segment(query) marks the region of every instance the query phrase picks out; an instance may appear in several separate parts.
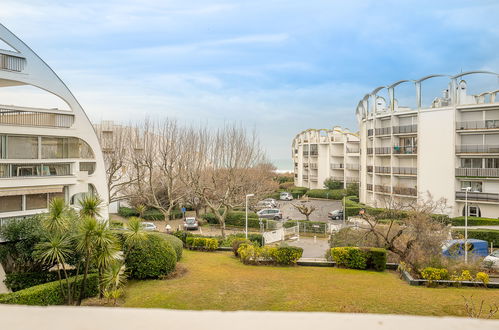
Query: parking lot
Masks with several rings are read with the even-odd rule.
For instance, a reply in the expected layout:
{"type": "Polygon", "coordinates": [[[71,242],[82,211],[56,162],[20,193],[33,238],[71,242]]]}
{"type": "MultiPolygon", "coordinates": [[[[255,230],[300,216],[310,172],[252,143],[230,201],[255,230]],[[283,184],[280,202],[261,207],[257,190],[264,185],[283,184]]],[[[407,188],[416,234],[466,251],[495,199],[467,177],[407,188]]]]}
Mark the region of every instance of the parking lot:
{"type": "Polygon", "coordinates": [[[316,200],[310,199],[309,201],[305,202],[305,200],[279,201],[280,210],[283,214],[283,219],[296,220],[306,220],[306,217],[297,210],[293,205],[294,204],[296,205],[304,202],[311,205],[317,208],[310,216],[310,221],[319,221],[326,222],[329,220],[327,216],[328,212],[338,209],[342,209],[342,205],[341,201],[331,200],[316,200]]]}

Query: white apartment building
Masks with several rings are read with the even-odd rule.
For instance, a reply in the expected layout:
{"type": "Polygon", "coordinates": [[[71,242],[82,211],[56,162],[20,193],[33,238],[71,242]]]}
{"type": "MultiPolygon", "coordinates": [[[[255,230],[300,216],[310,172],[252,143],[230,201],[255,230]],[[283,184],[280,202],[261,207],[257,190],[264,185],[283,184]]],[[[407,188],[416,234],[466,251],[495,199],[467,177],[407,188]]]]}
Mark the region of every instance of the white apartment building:
{"type": "Polygon", "coordinates": [[[305,187],[312,189],[323,189],[325,180],[329,178],[342,182],[345,188],[350,183],[355,183],[359,182],[359,139],[358,135],[350,132],[346,129],[341,129],[339,126],[332,129],[308,129],[296,135],[292,143],[292,157],[294,164],[294,182],[296,186],[305,187]]]}
{"type": "MultiPolygon", "coordinates": [[[[67,109],[28,107],[12,105],[0,105],[0,220],[25,216],[46,212],[50,200],[55,197],[62,197],[70,204],[77,206],[77,201],[84,194],[91,193],[98,194],[107,204],[108,196],[103,158],[96,134],[84,111],[68,88],[44,61],[10,31],[0,24],[0,46],[10,50],[0,49],[0,88],[12,88],[16,86],[31,86],[56,96],[67,105],[67,109]]],[[[107,206],[103,211],[103,217],[107,219],[107,206]]]]}
{"type": "Polygon", "coordinates": [[[382,207],[387,200],[394,199],[410,203],[427,198],[428,191],[434,199],[445,198],[448,204],[450,217],[464,215],[466,188],[471,188],[467,194],[469,215],[495,218],[499,217],[499,87],[498,74],[484,71],[464,72],[453,76],[443,75],[432,75],[416,80],[402,80],[388,86],[378,87],[364,97],[358,104],[356,114],[360,130],[360,183],[360,201],[368,205],[382,207]],[[404,86],[409,87],[414,100],[414,106],[399,106],[398,96],[406,102],[410,99],[399,90],[404,86]],[[433,93],[424,86],[436,86],[443,91],[443,95],[433,99],[427,97],[433,93]],[[484,89],[485,80],[492,86],[484,89]],[[476,83],[469,85],[465,78],[476,83]],[[473,94],[470,89],[479,91],[473,94]]]}

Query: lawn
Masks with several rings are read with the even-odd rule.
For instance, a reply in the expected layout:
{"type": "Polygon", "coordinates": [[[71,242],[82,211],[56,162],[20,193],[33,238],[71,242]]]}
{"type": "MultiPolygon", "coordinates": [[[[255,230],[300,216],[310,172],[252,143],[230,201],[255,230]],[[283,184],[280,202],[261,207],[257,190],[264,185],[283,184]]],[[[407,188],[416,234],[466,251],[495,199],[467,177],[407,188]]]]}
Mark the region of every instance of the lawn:
{"type": "Polygon", "coordinates": [[[475,301],[485,300],[486,306],[493,302],[499,304],[499,291],[494,289],[472,288],[436,288],[414,287],[399,279],[395,272],[377,272],[330,268],[296,266],[290,267],[250,266],[241,264],[230,252],[202,252],[184,251],[184,257],[180,264],[189,270],[183,277],[167,280],[131,281],[126,289],[125,307],[146,307],[199,310],[225,310],[316,311],[409,314],[422,315],[450,315],[465,316],[462,294],[467,297],[473,295],[475,301]]]}

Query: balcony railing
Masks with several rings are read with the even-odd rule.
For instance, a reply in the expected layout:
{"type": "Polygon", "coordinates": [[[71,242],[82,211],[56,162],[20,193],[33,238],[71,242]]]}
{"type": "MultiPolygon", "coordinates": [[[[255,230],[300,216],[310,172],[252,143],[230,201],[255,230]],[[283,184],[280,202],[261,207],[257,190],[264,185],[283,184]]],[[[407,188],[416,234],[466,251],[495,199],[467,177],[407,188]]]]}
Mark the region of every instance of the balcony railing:
{"type": "Polygon", "coordinates": [[[417,124],[413,124],[415,125],[409,125],[393,126],[393,134],[402,134],[413,133],[417,133],[417,124]]]}
{"type": "Polygon", "coordinates": [[[310,151],[310,156],[313,157],[317,157],[318,155],[318,151],[310,151]]]}
{"type": "Polygon", "coordinates": [[[499,129],[499,120],[486,120],[482,121],[469,121],[457,122],[456,125],[456,129],[461,130],[466,130],[487,129],[499,129]]]}
{"type": "MultiPolygon", "coordinates": [[[[498,193],[494,193],[472,192],[468,192],[467,195],[468,200],[475,201],[497,202],[499,202],[499,195],[498,193]]],[[[459,192],[456,192],[456,200],[460,200],[464,201],[466,197],[465,195],[466,193],[461,191],[457,191],[459,192]]]]}
{"type": "Polygon", "coordinates": [[[456,168],[456,176],[469,177],[499,177],[499,168],[456,168]]]}
{"type": "Polygon", "coordinates": [[[417,146],[394,146],[393,149],[393,153],[396,154],[400,155],[401,154],[417,154],[417,146]]]}
{"type": "Polygon", "coordinates": [[[11,109],[2,106],[0,109],[0,124],[5,125],[25,126],[46,127],[54,127],[69,128],[73,125],[74,119],[74,115],[29,111],[11,109]]]}
{"type": "Polygon", "coordinates": [[[387,193],[391,193],[391,187],[389,186],[380,185],[376,185],[375,187],[375,191],[378,192],[387,193]]]}
{"type": "Polygon", "coordinates": [[[413,196],[417,196],[417,189],[415,188],[400,187],[394,186],[393,189],[393,194],[402,195],[413,196]]]}
{"type": "Polygon", "coordinates": [[[357,177],[346,177],[346,182],[349,183],[357,183],[359,182],[359,178],[357,177]]]}
{"type": "Polygon", "coordinates": [[[456,147],[456,153],[499,153],[499,145],[459,145],[457,146],[456,147]]]}
{"type": "Polygon", "coordinates": [[[346,164],[346,168],[350,170],[359,170],[360,166],[359,164],[346,164]]]}
{"type": "Polygon", "coordinates": [[[373,152],[374,148],[367,148],[367,154],[369,155],[373,154],[373,152]]]}
{"type": "Polygon", "coordinates": [[[318,177],[316,176],[310,176],[310,180],[313,181],[317,181],[318,179],[318,177]]]}
{"type": "Polygon", "coordinates": [[[0,54],[0,69],[5,70],[17,72],[22,72],[24,69],[26,63],[26,59],[22,57],[14,56],[6,54],[0,54]]]}
{"type": "Polygon", "coordinates": [[[310,166],[310,168],[316,170],[318,168],[318,164],[316,163],[311,163],[310,166]]]}
{"type": "Polygon", "coordinates": [[[413,167],[393,167],[392,170],[393,170],[393,174],[404,175],[417,175],[417,168],[413,167]]]}
{"type": "Polygon", "coordinates": [[[344,164],[331,164],[331,169],[344,169],[344,164]]]}
{"type": "Polygon", "coordinates": [[[376,147],[375,150],[375,154],[386,155],[391,154],[391,147],[376,147]]]}
{"type": "Polygon", "coordinates": [[[386,127],[382,128],[376,128],[375,130],[375,134],[378,135],[390,135],[391,133],[391,127],[386,127]]]}
{"type": "Polygon", "coordinates": [[[304,180],[308,180],[308,175],[302,175],[302,177],[304,180]]]}
{"type": "Polygon", "coordinates": [[[54,163],[32,164],[20,164],[16,163],[10,164],[2,163],[4,164],[0,164],[0,178],[30,177],[62,176],[67,176],[71,175],[71,164],[67,163],[54,163]]]}
{"type": "Polygon", "coordinates": [[[344,181],[344,177],[342,176],[332,176],[331,179],[335,181],[339,181],[342,182],[344,181]]]}
{"type": "Polygon", "coordinates": [[[359,153],[360,151],[360,149],[358,148],[354,148],[348,147],[346,149],[348,154],[349,153],[359,153]]]}
{"type": "Polygon", "coordinates": [[[366,186],[366,190],[372,191],[373,189],[373,185],[371,184],[367,184],[366,186]]]}
{"type": "Polygon", "coordinates": [[[377,166],[376,165],[375,170],[376,173],[389,174],[391,173],[391,171],[390,167],[384,166],[377,166]]]}
{"type": "Polygon", "coordinates": [[[303,156],[308,156],[309,154],[309,152],[307,151],[303,151],[303,156]]]}

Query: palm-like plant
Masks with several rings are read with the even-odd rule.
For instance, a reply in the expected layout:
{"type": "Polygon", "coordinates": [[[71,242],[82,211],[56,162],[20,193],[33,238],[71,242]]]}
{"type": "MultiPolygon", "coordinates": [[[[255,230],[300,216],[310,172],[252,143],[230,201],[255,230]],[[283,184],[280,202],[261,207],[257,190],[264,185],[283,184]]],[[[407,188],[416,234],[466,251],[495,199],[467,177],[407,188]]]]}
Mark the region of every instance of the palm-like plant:
{"type": "Polygon", "coordinates": [[[44,219],[43,224],[46,229],[50,232],[57,232],[61,233],[65,231],[69,228],[70,224],[68,215],[69,211],[64,199],[60,198],[53,198],[49,204],[48,213],[44,219]]]}
{"type": "Polygon", "coordinates": [[[83,217],[87,217],[100,218],[101,216],[101,210],[103,206],[103,200],[97,195],[90,194],[86,194],[79,202],[80,210],[80,216],[83,217]]]}
{"type": "Polygon", "coordinates": [[[81,252],[83,256],[84,260],[84,267],[83,278],[82,283],[80,289],[80,294],[78,298],[78,305],[80,305],[82,300],[87,277],[90,264],[95,247],[95,237],[99,224],[98,220],[90,216],[86,216],[81,219],[81,222],[75,237],[77,244],[77,250],[81,252]]]}
{"type": "Polygon", "coordinates": [[[118,260],[121,259],[122,255],[121,251],[120,251],[117,238],[107,225],[107,223],[102,222],[97,225],[97,227],[95,231],[93,244],[95,248],[93,253],[94,255],[93,259],[98,269],[99,277],[100,296],[102,299],[103,292],[102,281],[102,277],[105,269],[118,260]]]}
{"type": "Polygon", "coordinates": [[[147,209],[146,205],[142,204],[138,204],[135,208],[138,213],[139,213],[139,217],[142,218],[143,218],[144,214],[145,213],[147,209]]]}
{"type": "Polygon", "coordinates": [[[147,239],[147,234],[143,229],[142,224],[140,219],[136,217],[131,217],[128,222],[127,228],[128,230],[124,232],[125,241],[125,245],[129,248],[130,248],[139,243],[147,239]]]}
{"type": "Polygon", "coordinates": [[[103,274],[101,283],[104,289],[104,296],[109,299],[113,299],[114,305],[116,305],[116,300],[122,295],[123,291],[122,287],[126,284],[126,280],[125,265],[121,262],[117,261],[110,264],[106,269],[103,274]]]}

